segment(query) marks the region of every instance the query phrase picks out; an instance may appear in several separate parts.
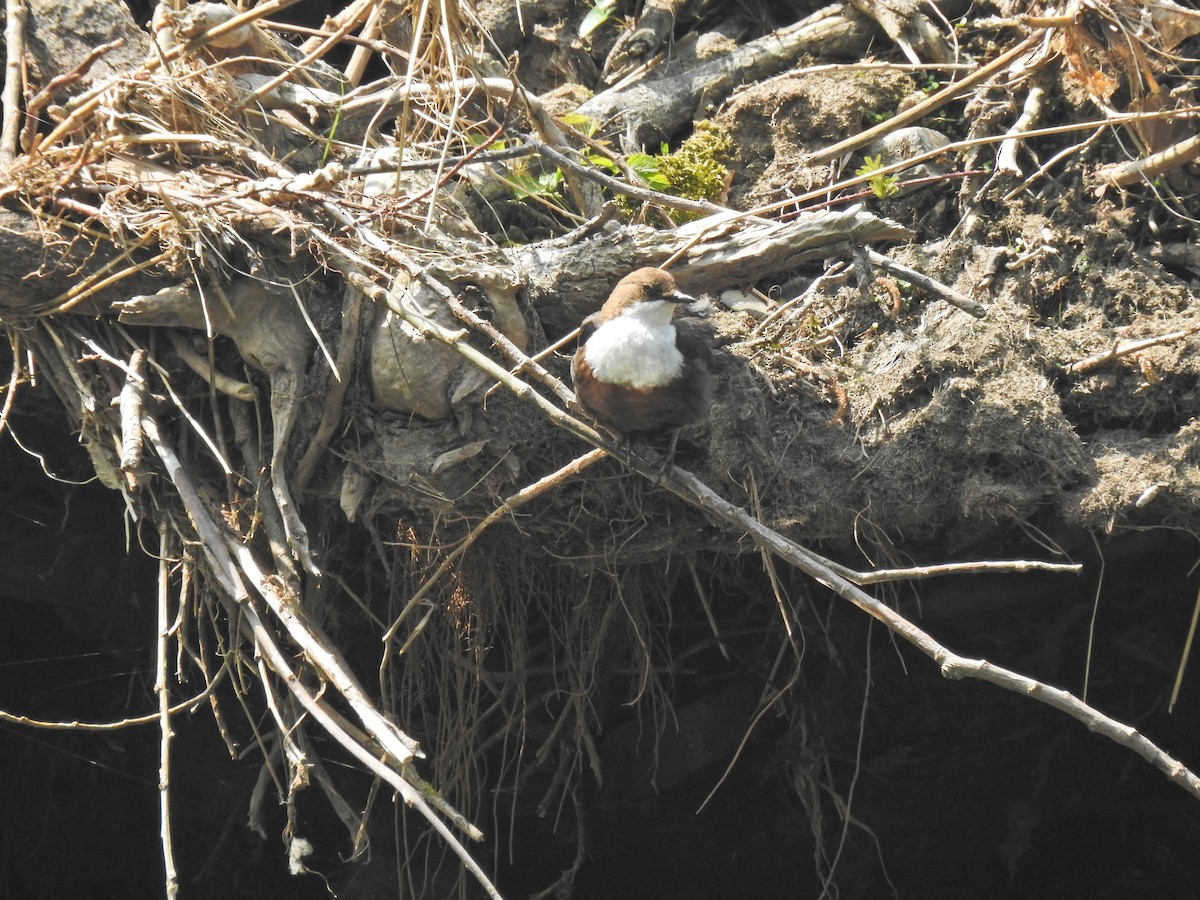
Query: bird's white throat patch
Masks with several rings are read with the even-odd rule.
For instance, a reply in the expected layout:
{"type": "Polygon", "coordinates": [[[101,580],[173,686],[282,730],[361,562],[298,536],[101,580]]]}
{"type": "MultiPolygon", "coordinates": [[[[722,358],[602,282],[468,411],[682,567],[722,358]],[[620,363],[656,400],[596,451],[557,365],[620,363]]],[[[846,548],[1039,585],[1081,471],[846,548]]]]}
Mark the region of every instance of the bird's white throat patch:
{"type": "Polygon", "coordinates": [[[664,386],[679,376],[683,368],[683,357],[676,345],[675,329],[671,322],[672,304],[662,301],[635,304],[620,315],[601,324],[585,344],[584,357],[596,378],[606,382],[636,388],[648,388],[664,386]]]}

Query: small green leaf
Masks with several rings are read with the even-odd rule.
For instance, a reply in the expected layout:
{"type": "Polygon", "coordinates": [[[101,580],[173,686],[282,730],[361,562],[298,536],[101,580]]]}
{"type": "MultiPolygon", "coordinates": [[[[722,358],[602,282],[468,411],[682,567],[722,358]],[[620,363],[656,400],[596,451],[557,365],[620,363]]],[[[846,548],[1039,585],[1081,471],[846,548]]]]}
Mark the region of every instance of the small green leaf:
{"type": "Polygon", "coordinates": [[[620,175],[620,169],[612,160],[605,156],[600,154],[590,154],[585,157],[588,163],[599,168],[605,169],[611,173],[620,175]]]}
{"type": "Polygon", "coordinates": [[[535,176],[525,172],[514,172],[509,179],[512,183],[514,194],[517,199],[525,199],[531,197],[547,197],[556,196],[562,181],[562,172],[556,168],[553,172],[544,172],[535,176]]]}
{"type": "Polygon", "coordinates": [[[656,190],[665,191],[671,186],[667,177],[662,173],[659,158],[643,153],[631,153],[626,157],[626,161],[630,168],[642,178],[648,186],[656,190]]]}
{"type": "Polygon", "coordinates": [[[598,0],[582,21],[578,30],[580,37],[587,37],[601,26],[612,16],[617,0],[598,0]]]}
{"type": "Polygon", "coordinates": [[[565,124],[573,128],[588,137],[593,137],[599,129],[599,121],[593,117],[576,112],[571,112],[561,117],[561,121],[565,124]]]}

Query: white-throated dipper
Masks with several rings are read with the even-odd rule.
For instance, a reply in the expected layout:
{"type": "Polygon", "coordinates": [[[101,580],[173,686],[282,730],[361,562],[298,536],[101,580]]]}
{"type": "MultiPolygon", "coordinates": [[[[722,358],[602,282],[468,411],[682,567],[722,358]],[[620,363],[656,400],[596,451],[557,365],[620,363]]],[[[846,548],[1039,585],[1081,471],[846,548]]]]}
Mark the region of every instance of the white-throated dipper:
{"type": "Polygon", "coordinates": [[[711,351],[706,328],[698,322],[672,320],[676,305],[694,299],[680,292],[670,272],[646,266],[620,279],[600,311],[584,320],[572,366],[573,383],[580,405],[592,416],[624,437],[674,432],[667,460],[671,458],[679,428],[703,420],[713,399],[713,380],[709,365],[711,351]]]}

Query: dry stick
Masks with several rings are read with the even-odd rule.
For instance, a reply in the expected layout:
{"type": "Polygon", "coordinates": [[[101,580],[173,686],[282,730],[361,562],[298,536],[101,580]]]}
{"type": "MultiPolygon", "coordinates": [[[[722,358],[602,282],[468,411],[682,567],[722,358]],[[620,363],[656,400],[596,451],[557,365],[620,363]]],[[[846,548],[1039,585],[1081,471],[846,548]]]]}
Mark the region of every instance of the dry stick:
{"type": "Polygon", "coordinates": [[[358,37],[364,42],[355,44],[349,61],[346,66],[344,73],[347,83],[352,86],[356,86],[360,84],[372,52],[370,44],[374,43],[379,31],[379,23],[383,13],[384,3],[377,3],[373,7],[358,37]]]}
{"type": "Polygon", "coordinates": [[[1200,156],[1200,135],[1194,135],[1145,158],[1124,163],[1105,166],[1096,172],[1095,177],[1098,181],[1117,186],[1125,186],[1138,182],[1149,182],[1163,173],[1183,166],[1200,156]]]}
{"type": "Polygon", "coordinates": [[[1122,357],[1159,345],[1185,338],[1196,332],[1200,326],[1194,325],[1185,329],[1146,339],[1115,344],[1108,350],[1088,357],[1063,367],[1063,373],[1070,375],[1085,374],[1122,357]]]}
{"type": "Polygon", "coordinates": [[[139,346],[131,355],[123,386],[118,396],[118,406],[121,428],[120,468],[128,474],[134,472],[141,465],[144,444],[141,426],[141,418],[147,392],[146,371],[147,349],[139,346]]]}
{"type": "Polygon", "coordinates": [[[893,569],[883,569],[859,573],[851,580],[860,586],[901,580],[908,581],[958,574],[978,574],[990,572],[1014,573],[1042,571],[1065,574],[1081,574],[1083,564],[1073,563],[1057,563],[1035,560],[979,561],[893,569]]]}
{"type": "Polygon", "coordinates": [[[910,109],[900,113],[880,124],[819,151],[806,158],[809,165],[817,165],[831,160],[871,143],[884,135],[918,121],[929,113],[940,108],[991,76],[1031,50],[1042,41],[1045,32],[1039,30],[1011,49],[964,78],[947,86],[910,109]]]}
{"type": "Polygon", "coordinates": [[[168,677],[169,645],[171,626],[169,615],[169,590],[170,584],[168,554],[169,546],[168,525],[165,519],[159,525],[160,538],[158,594],[158,632],[156,646],[156,676],[155,689],[159,698],[160,751],[159,769],[160,831],[164,859],[165,895],[169,900],[174,900],[178,893],[178,876],[175,864],[170,822],[170,747],[172,734],[170,718],[170,694],[168,677]]]}
{"type": "Polygon", "coordinates": [[[265,656],[273,671],[283,679],[291,692],[311,716],[320,724],[332,738],[376,775],[392,786],[409,805],[417,808],[494,900],[504,899],[458,839],[432,810],[421,793],[393,769],[374,756],[342,729],[339,723],[303,684],[279,647],[272,632],[266,628],[253,603],[238,603],[236,611],[243,616],[252,632],[256,645],[265,656]]]}
{"type": "Polygon", "coordinates": [[[16,159],[21,122],[22,70],[25,60],[25,33],[28,11],[26,0],[6,0],[5,51],[6,59],[5,84],[3,94],[3,117],[0,132],[0,167],[6,167],[16,159]]]}
{"type": "Polygon", "coordinates": [[[390,642],[401,624],[452,566],[489,527],[502,517],[581,472],[609,454],[598,447],[508,497],[497,507],[479,522],[442,562],[434,573],[426,579],[419,589],[409,600],[383,638],[384,643],[390,642]]]}
{"type": "MultiPolygon", "coordinates": [[[[659,463],[629,453],[622,457],[635,470],[695,506],[751,536],[759,544],[863,610],[939,664],[942,674],[950,679],[975,678],[1034,699],[1075,717],[1089,728],[1136,752],[1199,800],[1200,778],[1133,728],[1107,716],[1063,690],[980,659],[971,659],[954,654],[917,626],[852,583],[853,572],[780,535],[722,497],[686,471],[673,466],[664,483],[659,463]]],[[[612,453],[616,448],[587,425],[563,411],[465,341],[466,331],[452,331],[393,301],[389,307],[424,334],[448,344],[467,359],[522,398],[536,404],[557,425],[612,453]]],[[[366,281],[367,294],[377,301],[387,302],[386,292],[366,281]]],[[[506,349],[517,350],[508,341],[506,349]]]]}
{"type": "MultiPolygon", "coordinates": [[[[147,414],[143,426],[195,527],[212,573],[232,606],[231,615],[240,614],[251,624],[258,648],[266,653],[271,665],[295,696],[332,737],[397,790],[407,803],[417,808],[443,838],[492,897],[501,898],[477,864],[433,810],[423,793],[406,779],[419,780],[409,767],[417,745],[371,706],[337,652],[317,627],[309,622],[300,623],[301,613],[297,597],[287,596],[285,610],[279,584],[260,569],[250,550],[216,524],[172,447],[164,440],[156,420],[147,414]],[[257,591],[284,625],[324,680],[332,684],[355,711],[368,734],[401,769],[411,773],[407,778],[371,755],[361,744],[353,741],[303,685],[258,614],[242,576],[243,572],[255,585],[257,591]]],[[[453,821],[475,840],[482,836],[481,832],[458,814],[453,821]]]]}

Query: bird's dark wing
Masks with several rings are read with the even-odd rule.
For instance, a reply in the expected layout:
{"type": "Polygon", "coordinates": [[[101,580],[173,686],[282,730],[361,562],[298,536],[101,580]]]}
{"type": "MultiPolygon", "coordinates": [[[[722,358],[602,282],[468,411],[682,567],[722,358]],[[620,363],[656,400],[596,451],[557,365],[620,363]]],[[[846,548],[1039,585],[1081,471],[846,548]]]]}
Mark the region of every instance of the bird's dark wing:
{"type": "Polygon", "coordinates": [[[693,359],[707,367],[712,357],[712,347],[715,337],[715,331],[709,322],[693,317],[684,317],[674,320],[676,331],[676,346],[685,359],[693,359]]]}
{"type": "Polygon", "coordinates": [[[592,314],[584,319],[579,328],[578,341],[578,345],[583,346],[591,336],[596,331],[598,326],[596,320],[598,314],[592,314]]]}
{"type": "Polygon", "coordinates": [[[707,414],[715,393],[715,384],[712,372],[714,330],[708,322],[697,318],[685,317],[675,320],[676,346],[684,357],[685,365],[682,383],[687,385],[686,391],[675,399],[685,411],[680,420],[685,423],[701,421],[707,414]]]}

